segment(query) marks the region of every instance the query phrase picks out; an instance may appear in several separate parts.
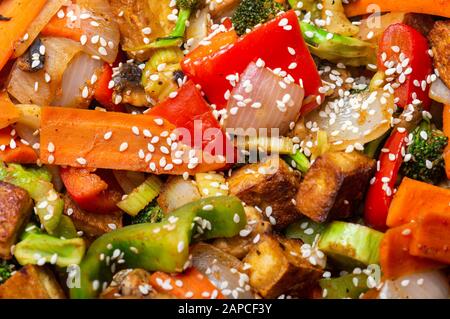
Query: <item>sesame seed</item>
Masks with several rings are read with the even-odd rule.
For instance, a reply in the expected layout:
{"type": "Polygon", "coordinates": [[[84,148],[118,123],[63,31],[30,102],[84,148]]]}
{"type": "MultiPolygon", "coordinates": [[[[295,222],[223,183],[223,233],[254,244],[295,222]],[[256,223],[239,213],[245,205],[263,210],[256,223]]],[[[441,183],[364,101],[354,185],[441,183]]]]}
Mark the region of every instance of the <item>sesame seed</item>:
{"type": "Polygon", "coordinates": [[[112,131],[108,131],[110,132],[106,132],[104,135],[104,139],[106,140],[109,140],[112,136],[112,131]]]}
{"type": "Polygon", "coordinates": [[[80,157],[75,160],[81,165],[85,165],[87,164],[87,160],[85,158],[81,157],[80,157]]]}
{"type": "Polygon", "coordinates": [[[124,142],[120,145],[119,150],[121,152],[123,152],[128,149],[128,143],[126,142],[124,142]]]}

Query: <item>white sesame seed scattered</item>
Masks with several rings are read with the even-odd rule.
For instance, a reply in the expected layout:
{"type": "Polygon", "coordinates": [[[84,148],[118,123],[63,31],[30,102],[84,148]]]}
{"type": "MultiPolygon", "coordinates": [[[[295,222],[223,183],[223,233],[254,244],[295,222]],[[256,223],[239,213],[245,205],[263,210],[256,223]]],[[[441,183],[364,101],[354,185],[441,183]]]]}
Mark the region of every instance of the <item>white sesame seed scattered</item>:
{"type": "Polygon", "coordinates": [[[128,149],[128,144],[127,142],[123,142],[123,144],[122,142],[119,148],[119,151],[122,152],[123,152],[128,149]]]}

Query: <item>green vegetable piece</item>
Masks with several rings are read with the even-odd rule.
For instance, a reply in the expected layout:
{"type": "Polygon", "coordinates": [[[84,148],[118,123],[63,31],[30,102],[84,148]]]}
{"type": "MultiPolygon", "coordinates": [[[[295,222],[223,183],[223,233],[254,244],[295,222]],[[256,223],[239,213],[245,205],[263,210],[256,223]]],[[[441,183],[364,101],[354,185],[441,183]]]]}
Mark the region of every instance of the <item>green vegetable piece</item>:
{"type": "Polygon", "coordinates": [[[310,16],[310,20],[313,21],[316,19],[321,19],[321,9],[317,8],[318,0],[288,0],[288,2],[291,8],[301,13],[300,16],[301,17],[308,13],[310,16]]]}
{"type": "Polygon", "coordinates": [[[377,158],[380,150],[388,136],[390,135],[391,131],[391,129],[384,134],[378,138],[368,143],[364,146],[364,154],[371,158],[377,158]]]}
{"type": "Polygon", "coordinates": [[[14,252],[14,256],[21,265],[32,264],[36,264],[40,265],[44,263],[51,263],[61,267],[66,267],[73,264],[79,264],[81,261],[84,255],[86,247],[84,240],[82,238],[68,239],[61,239],[46,234],[28,233],[25,238],[16,245],[14,252]]]}
{"type": "Polygon", "coordinates": [[[321,250],[337,263],[337,264],[346,268],[359,267],[366,266],[370,264],[378,264],[379,260],[379,246],[383,236],[383,233],[362,225],[337,221],[328,225],[322,234],[319,240],[318,245],[319,250],[321,250]]]}
{"type": "Polygon", "coordinates": [[[236,10],[232,18],[233,25],[238,35],[242,35],[246,33],[248,29],[252,29],[256,25],[263,23],[276,17],[277,13],[283,10],[283,6],[279,3],[273,0],[242,0],[236,10]]]}
{"type": "Polygon", "coordinates": [[[413,137],[412,142],[408,147],[407,153],[412,155],[409,161],[403,163],[401,170],[402,174],[416,180],[422,181],[433,184],[436,184],[445,178],[445,164],[443,156],[444,150],[448,143],[448,139],[443,132],[431,126],[429,121],[424,120],[413,132],[413,137]]]}
{"type": "Polygon", "coordinates": [[[157,223],[161,222],[165,215],[161,207],[157,204],[155,200],[150,203],[141,211],[135,216],[131,219],[131,224],[150,223],[157,223]]]}
{"type": "Polygon", "coordinates": [[[8,262],[0,259],[0,285],[10,278],[15,269],[15,265],[8,262]]]}
{"type": "Polygon", "coordinates": [[[303,173],[306,173],[309,169],[311,164],[310,163],[309,159],[299,150],[294,154],[290,155],[287,156],[288,161],[287,159],[288,164],[289,164],[303,173]]]}
{"type": "Polygon", "coordinates": [[[103,235],[93,242],[80,265],[81,287],[71,289],[71,298],[95,298],[99,292],[99,288],[105,283],[110,283],[115,268],[117,270],[124,268],[140,268],[150,271],[179,272],[183,270],[189,257],[189,245],[194,237],[199,240],[203,240],[221,237],[234,237],[246,224],[246,216],[241,202],[238,198],[230,196],[221,196],[202,199],[188,204],[178,209],[160,223],[131,225],[103,235]]]}
{"type": "Polygon", "coordinates": [[[317,223],[307,218],[305,218],[288,226],[285,232],[286,237],[291,238],[303,240],[302,241],[307,244],[312,245],[316,239],[316,237],[322,233],[326,226],[323,224],[317,223]]]}
{"type": "Polygon", "coordinates": [[[335,63],[341,62],[349,66],[365,66],[369,64],[376,64],[376,46],[370,43],[354,38],[330,33],[323,29],[319,28],[304,21],[300,21],[301,28],[303,36],[312,53],[320,58],[328,60],[335,63]]]}
{"type": "Polygon", "coordinates": [[[368,275],[361,273],[363,274],[350,274],[346,275],[336,278],[326,278],[319,280],[319,286],[323,289],[324,293],[324,298],[329,299],[358,299],[362,293],[364,293],[370,289],[367,285],[367,281],[368,275]]]}
{"type": "Polygon", "coordinates": [[[117,206],[130,215],[135,216],[149,204],[159,193],[162,187],[162,183],[160,179],[153,175],[148,177],[146,181],[133,190],[126,198],[118,203],[117,206]]]}
{"type": "Polygon", "coordinates": [[[35,202],[36,213],[44,227],[49,234],[54,234],[60,222],[64,205],[64,201],[61,197],[55,190],[52,183],[40,178],[41,174],[40,173],[36,174],[32,171],[26,169],[20,165],[16,164],[9,164],[7,168],[2,162],[0,165],[0,180],[7,182],[24,189],[28,192],[30,196],[35,202]]]}
{"type": "Polygon", "coordinates": [[[53,236],[60,238],[68,239],[77,238],[78,236],[77,231],[74,224],[69,216],[63,215],[62,214],[60,221],[60,222],[54,232],[53,236]]]}

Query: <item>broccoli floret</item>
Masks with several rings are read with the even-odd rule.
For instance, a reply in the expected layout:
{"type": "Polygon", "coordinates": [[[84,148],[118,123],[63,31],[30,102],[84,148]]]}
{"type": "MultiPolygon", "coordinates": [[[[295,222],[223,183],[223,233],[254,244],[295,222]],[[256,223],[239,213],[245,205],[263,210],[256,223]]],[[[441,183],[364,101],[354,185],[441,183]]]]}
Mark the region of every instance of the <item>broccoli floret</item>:
{"type": "Polygon", "coordinates": [[[161,208],[157,203],[155,199],[154,201],[150,202],[143,210],[138,213],[138,215],[134,216],[131,221],[131,224],[148,223],[156,223],[160,222],[163,218],[164,214],[161,208]]]}
{"type": "Polygon", "coordinates": [[[428,121],[424,121],[412,132],[413,136],[406,153],[411,154],[411,159],[405,162],[402,166],[402,173],[406,176],[418,180],[434,184],[438,183],[445,175],[445,166],[443,156],[444,150],[448,143],[448,139],[443,133],[443,132],[435,128],[428,121]]]}
{"type": "Polygon", "coordinates": [[[235,29],[238,34],[242,35],[246,33],[247,29],[251,29],[258,24],[263,23],[275,17],[277,13],[283,10],[283,6],[279,3],[273,0],[242,0],[239,5],[234,14],[232,20],[235,29]]]}
{"type": "Polygon", "coordinates": [[[177,0],[177,6],[181,9],[194,9],[199,5],[201,1],[199,0],[177,0]]]}
{"type": "Polygon", "coordinates": [[[4,283],[8,278],[10,278],[15,269],[15,265],[11,264],[6,261],[0,260],[0,284],[4,283]]]}

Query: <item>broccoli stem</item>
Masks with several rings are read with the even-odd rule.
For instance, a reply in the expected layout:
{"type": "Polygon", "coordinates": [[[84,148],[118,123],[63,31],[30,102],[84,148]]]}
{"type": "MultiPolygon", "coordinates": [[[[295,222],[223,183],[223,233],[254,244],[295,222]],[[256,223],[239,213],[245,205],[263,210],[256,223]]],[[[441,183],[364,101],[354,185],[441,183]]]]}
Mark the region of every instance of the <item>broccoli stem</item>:
{"type": "Polygon", "coordinates": [[[380,137],[366,144],[364,148],[364,154],[371,158],[375,158],[380,148],[380,146],[384,144],[384,142],[389,135],[390,134],[390,130],[384,134],[380,137]]]}

